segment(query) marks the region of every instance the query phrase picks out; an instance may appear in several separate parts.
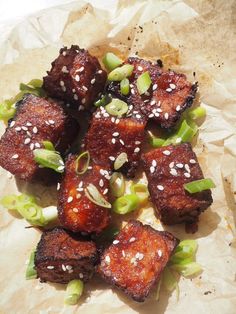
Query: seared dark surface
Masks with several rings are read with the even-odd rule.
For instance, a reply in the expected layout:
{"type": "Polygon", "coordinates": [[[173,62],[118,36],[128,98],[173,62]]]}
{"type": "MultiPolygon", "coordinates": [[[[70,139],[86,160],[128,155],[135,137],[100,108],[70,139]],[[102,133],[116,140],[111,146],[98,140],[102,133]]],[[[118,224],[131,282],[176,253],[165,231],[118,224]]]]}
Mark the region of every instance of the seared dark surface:
{"type": "Polygon", "coordinates": [[[170,70],[166,71],[160,68],[158,64],[154,64],[149,61],[131,57],[125,63],[133,64],[134,68],[132,75],[129,78],[131,85],[130,95],[126,96],[121,95],[119,82],[111,82],[107,87],[107,91],[114,96],[122,99],[130,105],[133,105],[133,111],[132,115],[135,116],[141,114],[145,120],[151,119],[156,121],[158,126],[159,125],[164,128],[172,128],[180,118],[182,112],[190,106],[191,106],[197,90],[197,84],[192,84],[188,82],[184,74],[180,74],[170,70]],[[146,71],[148,71],[152,80],[152,84],[147,94],[139,95],[136,85],[137,78],[146,71]]]}
{"type": "Polygon", "coordinates": [[[124,152],[127,154],[128,162],[121,168],[118,170],[124,173],[129,177],[133,177],[138,166],[140,160],[141,148],[144,138],[145,123],[142,119],[128,118],[123,118],[119,119],[111,116],[103,108],[97,110],[92,119],[90,127],[86,136],[86,148],[90,153],[92,160],[97,164],[105,168],[113,169],[114,162],[118,155],[124,152]]]}
{"type": "Polygon", "coordinates": [[[110,209],[99,206],[90,201],[85,195],[85,189],[90,183],[94,184],[102,195],[107,199],[109,180],[109,175],[107,171],[105,175],[101,174],[105,169],[92,163],[91,164],[92,169],[88,169],[84,174],[78,175],[75,170],[75,161],[78,156],[70,155],[66,162],[65,174],[59,191],[58,202],[59,218],[61,223],[65,228],[76,232],[99,233],[106,228],[110,221],[110,209]]]}
{"type": "Polygon", "coordinates": [[[39,180],[47,182],[51,181],[57,175],[55,171],[48,169],[39,167],[34,160],[33,151],[36,148],[43,148],[42,142],[46,140],[51,141],[54,145],[56,149],[62,153],[68,148],[75,138],[79,128],[77,122],[66,114],[61,105],[59,105],[56,101],[38,97],[33,95],[27,95],[21,102],[17,104],[17,111],[15,116],[10,122],[5,132],[0,141],[0,165],[7,170],[19,178],[27,181],[34,180],[39,180]]]}
{"type": "Polygon", "coordinates": [[[192,149],[191,144],[187,143],[185,143],[174,146],[173,145],[159,148],[142,155],[142,159],[145,171],[148,181],[148,187],[152,201],[156,208],[156,212],[164,224],[174,224],[184,222],[193,223],[198,220],[200,213],[210,206],[213,200],[212,201],[211,191],[208,190],[198,193],[191,194],[184,190],[183,184],[203,178],[203,174],[195,154],[192,149]],[[156,161],[156,167],[152,168],[156,161]]]}
{"type": "Polygon", "coordinates": [[[81,236],[73,234],[61,228],[58,227],[51,230],[43,232],[40,242],[38,243],[35,260],[35,263],[37,274],[41,281],[47,281],[59,283],[67,283],[71,280],[76,279],[80,279],[85,282],[89,280],[93,275],[95,266],[97,262],[98,258],[97,250],[94,241],[83,239],[81,236]]]}
{"type": "Polygon", "coordinates": [[[140,221],[130,220],[126,226],[122,229],[111,246],[104,251],[101,258],[101,263],[99,266],[98,271],[105,280],[109,283],[116,286],[136,301],[143,302],[149,294],[151,290],[157,283],[163,270],[179,241],[174,236],[168,232],[164,232],[158,231],[147,225],[143,225],[140,221]]]}
{"type": "Polygon", "coordinates": [[[87,108],[94,102],[99,93],[103,91],[107,76],[106,72],[102,70],[100,65],[96,57],[91,56],[87,50],[81,49],[77,45],[73,45],[68,49],[65,47],[61,49],[58,57],[52,63],[52,67],[47,76],[44,77],[44,82],[43,87],[47,92],[49,96],[64,100],[71,104],[73,104],[80,109],[87,108]]]}

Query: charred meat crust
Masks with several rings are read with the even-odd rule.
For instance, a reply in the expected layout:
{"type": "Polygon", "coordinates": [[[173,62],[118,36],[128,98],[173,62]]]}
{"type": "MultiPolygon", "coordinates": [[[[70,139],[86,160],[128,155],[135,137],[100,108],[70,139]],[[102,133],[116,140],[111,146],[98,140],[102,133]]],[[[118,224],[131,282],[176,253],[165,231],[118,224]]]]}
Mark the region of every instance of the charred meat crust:
{"type": "Polygon", "coordinates": [[[81,109],[89,107],[103,90],[106,82],[107,74],[101,67],[96,57],[90,55],[88,51],[80,48],[76,45],[73,45],[69,48],[65,47],[61,49],[58,57],[53,61],[51,70],[47,72],[48,75],[43,78],[43,87],[47,92],[49,96],[61,99],[66,101],[81,109]]]}
{"type": "Polygon", "coordinates": [[[59,152],[64,153],[70,146],[78,132],[79,128],[78,123],[73,118],[66,114],[63,108],[55,101],[50,99],[40,98],[34,95],[28,94],[17,105],[17,110],[15,115],[9,124],[5,132],[0,141],[0,165],[7,170],[21,179],[28,181],[38,180],[47,184],[55,180],[59,176],[53,170],[39,167],[34,160],[33,149],[42,147],[42,141],[46,140],[51,141],[59,152]]]}
{"type": "Polygon", "coordinates": [[[130,177],[134,177],[137,167],[138,167],[141,155],[141,147],[144,140],[145,132],[145,122],[132,118],[123,118],[117,119],[114,117],[110,116],[105,112],[98,109],[93,116],[85,141],[87,150],[89,151],[92,159],[95,163],[103,167],[109,167],[109,169],[113,170],[115,159],[122,153],[126,153],[129,161],[125,163],[123,167],[118,170],[130,177]]]}
{"type": "Polygon", "coordinates": [[[73,279],[80,279],[86,283],[92,276],[98,260],[98,253],[94,242],[85,238],[80,235],[76,235],[59,227],[54,228],[54,229],[43,232],[43,233],[37,247],[35,259],[35,265],[37,274],[41,281],[47,281],[61,283],[67,283],[73,279]]]}
{"type": "Polygon", "coordinates": [[[137,302],[143,302],[147,297],[158,280],[172,253],[180,241],[168,232],[158,231],[147,225],[143,225],[141,222],[134,220],[130,220],[126,226],[122,229],[111,246],[104,251],[101,257],[101,262],[98,268],[99,274],[109,283],[117,287],[123,291],[137,302]]]}
{"type": "Polygon", "coordinates": [[[190,194],[184,189],[183,185],[186,183],[204,178],[196,156],[192,149],[191,144],[185,143],[174,146],[172,145],[156,149],[142,155],[142,161],[148,181],[148,186],[152,202],[155,206],[158,217],[166,224],[175,224],[184,222],[193,223],[197,221],[200,214],[202,212],[210,206],[213,200],[210,189],[199,193],[190,194]],[[153,170],[153,159],[156,166],[153,170]]]}
{"type": "Polygon", "coordinates": [[[69,155],[66,162],[65,171],[58,197],[58,204],[59,218],[61,223],[65,228],[75,232],[99,233],[108,226],[110,219],[110,209],[99,206],[90,201],[85,194],[85,188],[90,184],[94,184],[105,199],[107,199],[107,195],[109,183],[109,173],[103,168],[95,164],[90,164],[90,168],[83,175],[79,175],[75,172],[77,155],[69,155]]]}
{"type": "Polygon", "coordinates": [[[115,97],[120,98],[128,103],[128,104],[133,106],[133,111],[129,114],[133,116],[141,115],[143,119],[149,120],[150,119],[155,121],[163,128],[173,128],[180,118],[182,112],[192,105],[197,89],[197,83],[192,84],[188,82],[185,75],[177,73],[171,70],[166,71],[162,69],[157,65],[145,60],[137,58],[129,58],[125,63],[133,64],[134,68],[132,75],[129,77],[131,89],[130,95],[126,96],[122,95],[120,92],[119,82],[112,82],[107,85],[107,92],[112,94],[115,97]],[[153,83],[146,94],[139,95],[136,85],[137,78],[146,71],[148,71],[153,83]]]}

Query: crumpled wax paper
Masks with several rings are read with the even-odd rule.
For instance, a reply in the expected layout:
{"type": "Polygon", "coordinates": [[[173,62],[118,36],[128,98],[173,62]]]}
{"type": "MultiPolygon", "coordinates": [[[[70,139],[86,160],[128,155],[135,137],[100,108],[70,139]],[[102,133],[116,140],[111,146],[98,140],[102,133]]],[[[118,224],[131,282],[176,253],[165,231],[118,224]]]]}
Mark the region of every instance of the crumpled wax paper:
{"type": "MultiPolygon", "coordinates": [[[[184,226],[163,227],[153,214],[151,206],[139,212],[139,219],[147,223],[151,223],[155,228],[168,230],[181,239],[188,238],[196,239],[199,245],[197,260],[203,267],[202,274],[190,280],[182,277],[179,282],[180,296],[178,302],[174,291],[171,295],[162,287],[159,302],[152,296],[143,304],[135,303],[116,289],[108,286],[96,277],[86,285],[85,292],[78,305],[73,307],[64,307],[63,300],[66,286],[51,284],[42,284],[37,280],[26,281],[24,277],[28,256],[40,238],[40,231],[34,228],[24,228],[29,225],[22,219],[16,218],[1,208],[0,259],[0,313],[9,314],[25,313],[55,314],[64,313],[129,314],[133,313],[148,314],[156,313],[231,314],[236,312],[236,277],[235,230],[236,208],[235,202],[236,188],[236,50],[236,38],[236,4],[234,0],[224,1],[220,0],[152,1],[96,1],[89,3],[79,1],[42,11],[21,21],[1,26],[0,43],[0,67],[1,71],[0,92],[1,101],[17,93],[19,82],[26,82],[33,78],[39,78],[43,76],[62,45],[78,44],[100,58],[107,51],[113,51],[122,56],[135,55],[153,60],[162,59],[166,68],[170,68],[186,74],[190,80],[199,82],[199,101],[207,110],[207,117],[201,126],[197,143],[194,148],[206,177],[210,177],[216,182],[216,187],[213,191],[214,204],[200,216],[199,231],[193,235],[189,235],[184,232],[184,226]]],[[[56,204],[56,189],[18,182],[4,170],[0,168],[0,178],[1,196],[18,191],[34,192],[41,204],[46,205],[56,204]]],[[[0,125],[0,132],[4,133],[4,124],[0,125]]]]}

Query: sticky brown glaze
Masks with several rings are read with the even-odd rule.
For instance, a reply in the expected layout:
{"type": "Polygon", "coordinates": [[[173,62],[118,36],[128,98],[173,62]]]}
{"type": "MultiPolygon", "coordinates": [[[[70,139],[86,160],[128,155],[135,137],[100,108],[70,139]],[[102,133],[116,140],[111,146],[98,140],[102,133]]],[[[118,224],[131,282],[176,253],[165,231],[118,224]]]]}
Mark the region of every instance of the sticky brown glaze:
{"type": "Polygon", "coordinates": [[[53,61],[51,70],[47,72],[48,75],[43,78],[43,87],[47,92],[49,96],[61,99],[71,104],[72,104],[80,110],[87,108],[92,104],[97,97],[99,93],[103,91],[107,76],[106,72],[102,70],[96,57],[90,55],[88,51],[80,48],[73,44],[69,50],[65,47],[61,49],[58,57],[53,61]]]}
{"type": "Polygon", "coordinates": [[[65,174],[59,191],[58,201],[59,201],[58,205],[59,217],[61,223],[65,228],[75,232],[99,233],[108,226],[110,219],[110,209],[99,206],[90,201],[85,194],[85,188],[90,184],[94,184],[106,200],[107,196],[110,176],[107,170],[93,163],[91,164],[89,168],[84,174],[80,175],[76,174],[76,160],[77,156],[73,155],[70,155],[66,162],[65,174]]]}
{"type": "Polygon", "coordinates": [[[47,281],[65,284],[74,279],[80,279],[85,282],[86,282],[92,277],[98,258],[97,250],[94,242],[90,240],[85,239],[79,235],[72,234],[61,228],[58,227],[51,230],[43,232],[39,243],[38,244],[35,259],[35,264],[37,275],[41,281],[47,281]]]}
{"type": "Polygon", "coordinates": [[[42,142],[46,140],[51,141],[57,150],[63,153],[68,149],[75,138],[79,128],[77,122],[65,113],[61,105],[59,105],[56,101],[38,97],[33,95],[26,95],[22,101],[17,104],[17,109],[15,117],[10,121],[6,130],[0,141],[0,165],[7,170],[19,178],[27,181],[36,180],[40,180],[46,183],[53,180],[56,176],[56,172],[49,169],[39,167],[34,160],[33,151],[36,148],[43,148],[42,142]]]}
{"type": "Polygon", "coordinates": [[[118,169],[129,177],[133,177],[139,164],[142,144],[144,139],[146,123],[142,119],[128,118],[117,118],[109,115],[104,108],[99,108],[93,116],[86,138],[86,148],[90,153],[92,160],[97,164],[103,167],[108,167],[113,170],[114,160],[123,152],[127,154],[128,161],[122,168],[118,169]]]}
{"type": "Polygon", "coordinates": [[[196,222],[200,213],[210,206],[213,200],[212,201],[211,191],[208,190],[198,193],[191,194],[186,191],[183,186],[186,183],[204,178],[196,156],[192,149],[191,144],[187,143],[183,143],[175,146],[171,145],[153,150],[143,155],[142,158],[144,168],[148,181],[148,187],[152,201],[156,208],[156,212],[163,223],[171,225],[183,222],[192,223],[196,222]]]}
{"type": "Polygon", "coordinates": [[[133,105],[133,109],[131,113],[134,116],[141,114],[144,119],[148,120],[150,119],[156,121],[158,125],[164,128],[172,128],[177,122],[180,119],[182,112],[192,105],[197,89],[197,84],[193,84],[187,81],[186,75],[177,73],[171,70],[166,71],[160,68],[158,64],[154,64],[148,61],[141,59],[131,57],[125,63],[133,64],[134,68],[132,75],[129,77],[131,90],[128,96],[121,95],[119,83],[115,82],[111,82],[107,87],[107,91],[116,97],[120,98],[128,103],[129,105],[133,105]],[[146,94],[139,95],[136,83],[139,76],[148,70],[152,81],[152,84],[146,94]]]}
{"type": "Polygon", "coordinates": [[[147,297],[152,289],[156,284],[172,253],[179,242],[173,235],[168,232],[164,232],[158,231],[147,225],[143,225],[140,221],[131,220],[120,232],[114,241],[112,245],[105,250],[101,257],[101,262],[98,268],[98,271],[103,278],[109,283],[116,286],[136,301],[143,302],[147,297]]]}

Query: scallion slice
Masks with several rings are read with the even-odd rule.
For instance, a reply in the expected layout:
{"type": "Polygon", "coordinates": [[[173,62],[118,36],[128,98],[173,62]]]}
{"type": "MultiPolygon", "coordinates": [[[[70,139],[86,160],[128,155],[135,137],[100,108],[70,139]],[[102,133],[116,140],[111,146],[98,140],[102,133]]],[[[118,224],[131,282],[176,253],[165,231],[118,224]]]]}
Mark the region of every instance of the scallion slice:
{"type": "Polygon", "coordinates": [[[177,281],[177,280],[172,272],[169,268],[170,267],[166,267],[164,270],[163,275],[163,281],[164,287],[165,287],[167,291],[171,292],[175,289],[176,289],[178,284],[177,281]]]}
{"type": "Polygon", "coordinates": [[[103,196],[98,190],[95,185],[94,185],[90,183],[85,190],[85,194],[88,199],[95,204],[102,207],[107,208],[111,208],[111,205],[103,196]]]}
{"type": "Polygon", "coordinates": [[[128,158],[127,153],[123,152],[119,154],[116,159],[114,163],[114,169],[117,170],[121,168],[127,161],[128,163],[128,158]]]}
{"type": "Polygon", "coordinates": [[[198,274],[202,271],[202,267],[198,263],[194,262],[188,262],[190,263],[181,264],[177,264],[179,263],[170,266],[171,268],[172,269],[178,272],[184,276],[185,277],[193,276],[194,275],[198,274]]]}
{"type": "Polygon", "coordinates": [[[194,109],[193,109],[190,111],[188,113],[189,118],[192,118],[190,119],[195,120],[205,117],[206,113],[206,109],[202,107],[198,107],[194,109]]]}
{"type": "Polygon", "coordinates": [[[104,95],[94,103],[94,106],[97,107],[103,106],[104,108],[110,101],[111,103],[111,97],[108,95],[106,94],[104,95]]]}
{"type": "Polygon", "coordinates": [[[137,85],[138,91],[140,95],[144,94],[150,87],[152,83],[152,81],[149,73],[148,71],[143,73],[138,77],[137,81],[137,85]]]}
{"type": "Polygon", "coordinates": [[[137,195],[135,194],[129,194],[122,196],[117,199],[116,200],[113,205],[113,211],[118,214],[122,214],[123,215],[131,212],[135,210],[136,210],[139,205],[139,199],[137,195]]]}
{"type": "Polygon", "coordinates": [[[0,105],[0,119],[6,122],[10,119],[14,117],[16,110],[12,103],[8,101],[6,101],[1,104],[0,105]]]}
{"type": "Polygon", "coordinates": [[[126,78],[124,78],[120,83],[120,91],[122,95],[128,95],[130,91],[130,87],[129,80],[126,78]]]}
{"type": "Polygon", "coordinates": [[[52,142],[50,141],[45,141],[41,142],[43,143],[45,149],[53,151],[55,151],[55,148],[52,142]]]}
{"type": "Polygon", "coordinates": [[[75,169],[76,173],[80,175],[85,173],[87,170],[89,166],[90,160],[90,153],[88,151],[84,151],[86,152],[81,153],[78,157],[75,162],[75,169]]]}
{"type": "Polygon", "coordinates": [[[125,191],[125,182],[124,177],[121,173],[117,172],[114,172],[111,177],[110,180],[110,186],[111,192],[114,197],[119,197],[123,195],[125,191]]]}
{"type": "Polygon", "coordinates": [[[114,116],[120,117],[125,114],[128,110],[128,106],[127,103],[119,99],[113,98],[111,102],[105,106],[106,111],[110,114],[114,116]]]}
{"type": "Polygon", "coordinates": [[[146,185],[141,183],[135,183],[137,184],[132,184],[130,188],[131,193],[137,195],[139,199],[140,204],[144,204],[148,201],[149,195],[148,189],[146,185]]]}
{"type": "Polygon", "coordinates": [[[47,168],[50,168],[56,171],[56,172],[63,173],[64,171],[64,162],[62,158],[59,153],[59,152],[46,149],[35,149],[33,152],[34,156],[34,160],[39,164],[47,168]]]}
{"type": "Polygon", "coordinates": [[[123,63],[123,61],[113,53],[109,52],[103,57],[103,63],[108,71],[112,71],[113,70],[119,66],[123,63]]]}
{"type": "Polygon", "coordinates": [[[75,280],[70,281],[67,286],[66,290],[66,294],[64,299],[64,303],[68,305],[76,305],[83,292],[84,286],[83,282],[82,281],[78,279],[73,279],[75,280]]]}
{"type": "Polygon", "coordinates": [[[35,267],[35,258],[36,250],[32,251],[34,252],[31,252],[29,260],[26,271],[25,275],[26,279],[26,280],[35,279],[37,278],[37,273],[35,267]]]}
{"type": "Polygon", "coordinates": [[[149,138],[149,143],[152,147],[157,148],[161,147],[165,143],[165,139],[160,138],[156,137],[149,131],[148,130],[149,138]]]}
{"type": "Polygon", "coordinates": [[[129,64],[126,64],[122,66],[115,69],[111,72],[108,75],[108,80],[111,81],[121,81],[125,78],[129,77],[132,74],[134,66],[129,64]]]}
{"type": "Polygon", "coordinates": [[[194,181],[184,184],[184,189],[191,193],[191,194],[196,193],[213,188],[215,188],[215,185],[211,178],[210,180],[209,178],[207,179],[203,179],[194,181]]]}

